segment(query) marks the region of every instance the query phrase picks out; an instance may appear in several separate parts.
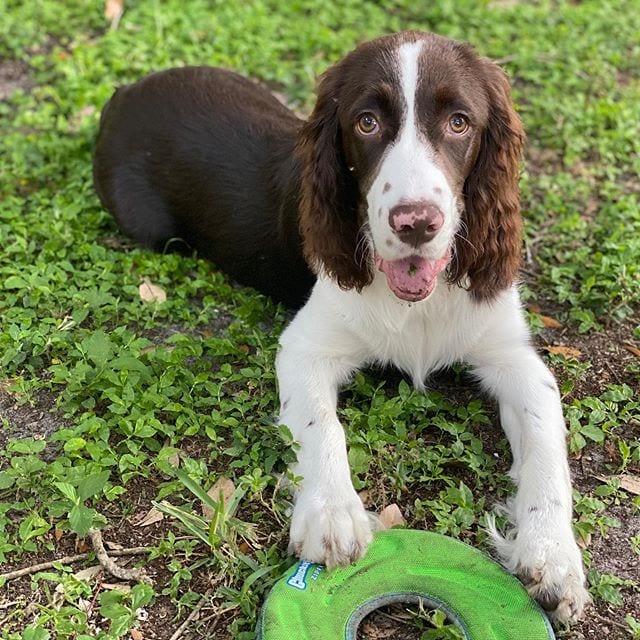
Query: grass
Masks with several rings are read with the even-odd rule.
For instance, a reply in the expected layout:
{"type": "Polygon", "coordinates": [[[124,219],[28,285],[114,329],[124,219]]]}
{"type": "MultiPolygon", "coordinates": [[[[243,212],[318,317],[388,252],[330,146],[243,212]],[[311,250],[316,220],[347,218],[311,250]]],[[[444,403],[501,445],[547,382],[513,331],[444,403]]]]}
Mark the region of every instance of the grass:
{"type": "MultiPolygon", "coordinates": [[[[150,254],[128,242],[100,206],[91,186],[91,153],[101,107],[117,86],[156,69],[185,64],[217,64],[259,78],[303,112],[312,105],[315,76],[361,40],[403,28],[429,29],[473,43],[482,53],[504,62],[530,139],[521,182],[528,244],[522,290],[538,345],[560,347],[547,358],[562,384],[576,490],[576,531],[582,541],[595,607],[593,616],[562,638],[599,637],[640,638],[640,595],[634,570],[640,559],[640,499],[621,483],[620,474],[640,474],[639,344],[640,340],[640,5],[636,2],[390,2],[250,1],[242,3],[173,0],[128,2],[118,30],[109,32],[101,1],[0,1],[0,71],[7,61],[22,61],[25,82],[0,104],[0,282],[0,538],[0,560],[8,570],[80,550],[89,527],[102,528],[105,538],[126,547],[140,541],[152,548],[147,560],[155,585],[109,585],[109,578],[85,577],[76,565],[61,565],[6,584],[0,597],[1,639],[120,638],[138,629],[148,637],[167,638],[206,592],[197,631],[215,638],[252,639],[257,612],[271,584],[288,564],[285,532],[291,506],[280,480],[296,451],[286,428],[274,424],[277,402],[273,362],[279,334],[288,319],[286,311],[252,291],[236,288],[202,259],[150,254]],[[214,496],[214,526],[202,514],[203,494],[225,475],[237,490],[229,506],[214,496]],[[166,303],[142,302],[138,287],[145,277],[166,291],[166,303]],[[156,502],[166,519],[144,528],[135,524],[156,502]]],[[[427,394],[414,391],[396,373],[370,371],[358,375],[344,393],[339,412],[348,430],[349,456],[357,489],[365,492],[372,510],[398,501],[409,524],[455,536],[485,549],[484,513],[513,490],[507,478],[509,450],[497,427],[496,410],[458,369],[435,378],[427,394]]],[[[431,614],[427,638],[449,637],[443,621],[431,614]]]]}

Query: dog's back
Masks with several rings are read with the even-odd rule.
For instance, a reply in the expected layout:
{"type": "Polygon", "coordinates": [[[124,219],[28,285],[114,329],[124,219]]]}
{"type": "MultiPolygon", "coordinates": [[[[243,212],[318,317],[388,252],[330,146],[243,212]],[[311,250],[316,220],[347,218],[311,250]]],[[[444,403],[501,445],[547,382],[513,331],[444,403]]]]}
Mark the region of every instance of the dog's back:
{"type": "Polygon", "coordinates": [[[297,221],[299,166],[294,157],[295,138],[301,122],[263,87],[234,73],[210,67],[184,67],[152,74],[132,85],[118,89],[103,110],[94,160],[94,183],[102,204],[114,215],[120,227],[135,240],[155,250],[195,250],[237,280],[296,307],[303,302],[314,280],[303,259],[297,221]]]}

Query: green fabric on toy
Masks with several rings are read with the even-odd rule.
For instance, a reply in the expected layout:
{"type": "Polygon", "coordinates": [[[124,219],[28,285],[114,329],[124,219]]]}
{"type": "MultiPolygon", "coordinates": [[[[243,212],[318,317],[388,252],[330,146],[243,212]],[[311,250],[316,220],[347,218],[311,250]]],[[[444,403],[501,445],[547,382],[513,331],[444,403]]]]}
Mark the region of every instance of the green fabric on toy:
{"type": "Polygon", "coordinates": [[[493,561],[474,548],[448,537],[423,531],[394,529],[378,532],[365,557],[353,565],[326,572],[322,565],[301,561],[289,569],[273,587],[263,607],[257,629],[257,640],[356,640],[358,626],[366,615],[379,607],[395,602],[423,601],[426,608],[441,608],[462,631],[468,640],[553,640],[555,636],[545,615],[518,580],[493,561]]]}

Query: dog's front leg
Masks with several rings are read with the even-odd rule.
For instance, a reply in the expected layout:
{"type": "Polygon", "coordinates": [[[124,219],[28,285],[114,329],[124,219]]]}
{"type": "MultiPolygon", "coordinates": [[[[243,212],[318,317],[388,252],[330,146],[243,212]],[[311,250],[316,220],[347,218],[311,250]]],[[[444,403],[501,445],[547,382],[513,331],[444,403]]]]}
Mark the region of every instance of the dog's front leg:
{"type": "Polygon", "coordinates": [[[494,344],[489,337],[472,359],[475,371],[484,385],[499,400],[502,423],[513,451],[514,464],[510,473],[518,486],[516,496],[508,507],[513,528],[505,538],[493,531],[495,544],[507,567],[519,575],[533,596],[560,622],[579,618],[589,597],[584,585],[585,580],[580,552],[572,531],[572,496],[565,438],[565,429],[559,392],[554,377],[524,337],[516,342],[509,341],[509,332],[501,325],[500,336],[494,344]]]}
{"type": "Polygon", "coordinates": [[[353,487],[348,463],[345,434],[336,414],[338,388],[361,363],[353,348],[355,341],[344,336],[339,327],[318,326],[318,318],[303,309],[282,335],[276,365],[281,405],[280,422],[288,426],[299,445],[297,464],[292,467],[292,472],[301,479],[296,489],[295,502],[291,525],[290,551],[304,559],[324,564],[330,567],[347,564],[361,557],[371,540],[371,524],[361,501],[353,487]]]}

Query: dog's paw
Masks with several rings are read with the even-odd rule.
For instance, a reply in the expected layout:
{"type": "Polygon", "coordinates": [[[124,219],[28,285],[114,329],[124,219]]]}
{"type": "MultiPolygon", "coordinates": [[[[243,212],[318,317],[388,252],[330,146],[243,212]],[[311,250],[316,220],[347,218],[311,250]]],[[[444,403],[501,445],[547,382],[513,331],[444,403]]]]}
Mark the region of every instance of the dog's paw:
{"type": "Polygon", "coordinates": [[[372,522],[355,490],[347,495],[308,492],[302,491],[296,499],[291,525],[289,552],[303,559],[325,565],[329,569],[337,566],[350,564],[363,556],[372,538],[372,522]]]}
{"type": "Polygon", "coordinates": [[[551,559],[536,567],[520,565],[517,571],[518,576],[526,587],[529,593],[547,612],[552,619],[560,623],[568,623],[577,621],[582,615],[584,608],[591,600],[590,596],[585,586],[584,575],[581,566],[562,566],[551,559]]]}
{"type": "Polygon", "coordinates": [[[554,621],[565,624],[576,621],[582,617],[584,607],[592,600],[585,586],[585,579],[580,551],[568,527],[562,534],[558,531],[548,537],[539,532],[529,536],[512,529],[504,538],[490,523],[489,530],[494,544],[506,568],[519,577],[532,597],[536,599],[554,621]]]}

